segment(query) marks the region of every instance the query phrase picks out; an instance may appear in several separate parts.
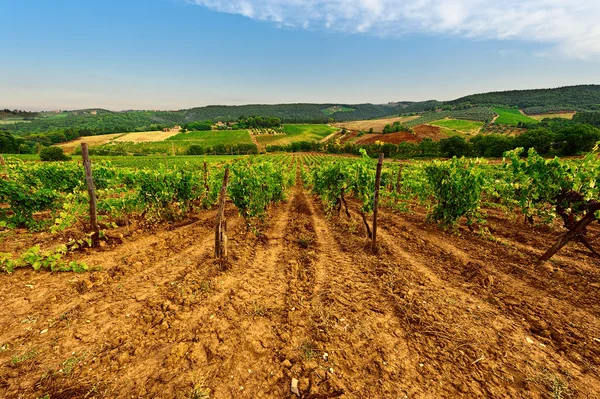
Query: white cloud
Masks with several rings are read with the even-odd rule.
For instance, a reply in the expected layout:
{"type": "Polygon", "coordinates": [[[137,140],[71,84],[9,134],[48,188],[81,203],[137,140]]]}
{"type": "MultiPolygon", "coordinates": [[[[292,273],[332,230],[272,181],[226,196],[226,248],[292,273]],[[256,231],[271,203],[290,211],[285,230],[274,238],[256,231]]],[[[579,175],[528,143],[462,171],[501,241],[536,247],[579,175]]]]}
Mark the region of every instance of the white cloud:
{"type": "Polygon", "coordinates": [[[362,0],[187,0],[217,11],[242,15],[256,20],[269,21],[281,26],[289,26],[307,29],[325,29],[351,33],[365,33],[383,36],[399,36],[406,33],[447,34],[471,38],[504,40],[509,39],[548,44],[564,54],[576,58],[600,58],[600,1],[595,0],[362,0]]]}

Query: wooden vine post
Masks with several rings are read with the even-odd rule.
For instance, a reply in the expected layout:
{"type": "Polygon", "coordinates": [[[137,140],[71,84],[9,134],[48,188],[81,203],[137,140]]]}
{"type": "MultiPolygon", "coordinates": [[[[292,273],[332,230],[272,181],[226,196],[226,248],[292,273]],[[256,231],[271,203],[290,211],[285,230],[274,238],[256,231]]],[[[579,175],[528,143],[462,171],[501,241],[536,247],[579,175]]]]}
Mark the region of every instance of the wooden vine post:
{"type": "Polygon", "coordinates": [[[229,178],[229,167],[226,167],[222,186],[219,195],[219,201],[218,210],[215,228],[215,258],[217,258],[222,266],[227,257],[227,246],[226,223],[224,216],[226,192],[229,178]]]}
{"type": "Polygon", "coordinates": [[[586,215],[573,226],[566,234],[562,235],[554,245],[543,255],[539,258],[539,264],[542,264],[550,259],[563,247],[572,239],[577,238],[595,255],[598,255],[583,235],[586,228],[589,224],[596,220],[595,213],[600,210],[600,202],[593,201],[588,207],[586,215]]]}
{"type": "Polygon", "coordinates": [[[381,179],[381,174],[384,156],[384,154],[380,152],[376,172],[375,188],[374,195],[373,214],[372,233],[372,237],[371,248],[372,252],[376,252],[377,248],[376,240],[377,238],[377,217],[378,209],[379,195],[381,179]]]}
{"type": "Polygon", "coordinates": [[[90,228],[92,232],[92,246],[96,246],[98,242],[99,236],[99,228],[97,222],[97,205],[94,182],[92,174],[91,163],[89,156],[88,145],[87,143],[81,143],[82,154],[82,158],[86,176],[86,182],[89,196],[90,206],[90,228]]]}

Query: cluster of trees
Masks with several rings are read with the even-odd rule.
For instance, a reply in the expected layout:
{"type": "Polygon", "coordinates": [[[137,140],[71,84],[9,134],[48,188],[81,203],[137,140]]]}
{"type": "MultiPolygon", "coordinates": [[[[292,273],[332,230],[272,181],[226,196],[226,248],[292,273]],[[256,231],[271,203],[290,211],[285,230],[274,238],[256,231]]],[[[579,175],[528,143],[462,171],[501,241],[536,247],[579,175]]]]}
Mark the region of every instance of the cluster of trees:
{"type": "Polygon", "coordinates": [[[0,153],[11,154],[24,154],[33,153],[35,149],[35,143],[29,143],[23,138],[14,136],[9,133],[0,131],[0,153]]]}
{"type": "MultiPolygon", "coordinates": [[[[408,127],[403,125],[399,122],[394,122],[392,125],[388,124],[384,127],[383,132],[384,134],[396,132],[408,132],[412,133],[412,129],[408,127]]],[[[368,132],[372,133],[372,129],[368,132]]]]}
{"type": "Polygon", "coordinates": [[[28,120],[36,117],[38,114],[37,112],[33,112],[22,110],[18,110],[2,109],[4,110],[0,110],[0,119],[17,118],[21,118],[25,120],[28,120]]]}
{"type": "Polygon", "coordinates": [[[281,126],[281,119],[276,117],[250,116],[248,117],[244,116],[240,116],[233,128],[242,129],[248,129],[269,128],[273,128],[281,126]]]}
{"type": "Polygon", "coordinates": [[[207,121],[201,122],[192,122],[185,124],[182,126],[182,130],[187,131],[208,131],[212,130],[212,121],[208,120],[207,121]]]}
{"type": "Polygon", "coordinates": [[[460,156],[501,157],[505,151],[521,147],[526,149],[533,148],[540,154],[545,155],[571,156],[590,151],[600,139],[600,129],[587,125],[578,124],[564,127],[554,131],[546,127],[529,130],[522,134],[514,137],[498,134],[477,135],[467,142],[463,137],[457,136],[446,139],[440,141],[440,155],[445,157],[460,156]]]}

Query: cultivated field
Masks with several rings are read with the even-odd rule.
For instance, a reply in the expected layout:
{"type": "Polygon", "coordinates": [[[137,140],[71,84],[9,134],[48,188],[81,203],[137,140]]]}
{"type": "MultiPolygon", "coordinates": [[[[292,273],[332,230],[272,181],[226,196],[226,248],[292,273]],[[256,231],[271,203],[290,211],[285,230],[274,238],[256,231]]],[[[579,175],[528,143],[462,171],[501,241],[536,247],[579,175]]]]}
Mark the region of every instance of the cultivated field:
{"type": "Polygon", "coordinates": [[[519,122],[528,123],[538,123],[538,120],[532,118],[523,114],[517,109],[499,108],[493,108],[493,111],[499,115],[497,119],[495,120],[495,124],[504,125],[517,126],[519,122]]]}
{"type": "Polygon", "coordinates": [[[168,132],[160,131],[141,132],[129,133],[125,134],[120,137],[116,138],[115,141],[120,142],[131,142],[135,143],[144,142],[153,142],[162,141],[174,136],[180,132],[173,130],[168,132]]]}
{"type": "Polygon", "coordinates": [[[544,114],[532,115],[526,115],[528,116],[539,121],[540,121],[547,118],[562,118],[572,120],[576,112],[563,112],[561,113],[544,114]]]}
{"type": "MultiPolygon", "coordinates": [[[[520,398],[595,398],[600,390],[600,261],[578,242],[569,243],[550,263],[536,267],[538,257],[565,231],[556,223],[532,226],[497,204],[484,205],[487,233],[481,234],[460,222],[455,229],[443,229],[427,220],[428,209],[412,199],[403,213],[393,203],[398,163],[386,164],[386,171],[394,172],[382,189],[383,201],[380,209],[377,253],[371,253],[360,211],[361,201],[347,193],[348,211],[327,213],[325,197],[317,197],[311,187],[331,174],[312,174],[334,158],[316,155],[255,156],[251,162],[232,166],[231,198],[225,204],[230,259],[225,270],[213,259],[216,207],[194,210],[177,221],[148,224],[133,218],[108,231],[103,245],[66,255],[90,266],[91,271],[80,274],[18,268],[11,274],[0,274],[1,325],[0,336],[0,397],[13,398],[200,398],[290,398],[291,379],[297,379],[300,398],[520,398]],[[245,175],[240,165],[259,168],[262,161],[295,176],[295,183],[287,191],[287,200],[269,205],[264,223],[248,223],[234,204],[238,187],[245,187],[254,195],[271,189],[271,184],[237,185],[236,178],[258,179],[260,175],[245,175]]],[[[11,230],[0,231],[0,252],[21,253],[37,243],[44,251],[79,235],[83,226],[78,224],[57,234],[11,230]]],[[[413,174],[422,163],[406,163],[402,167],[404,191],[418,183],[413,174]]],[[[596,222],[587,234],[596,246],[600,228],[596,222]]],[[[223,167],[223,159],[212,164],[215,172],[223,167]]],[[[150,183],[153,170],[143,175],[150,183]]]]}
{"type": "Polygon", "coordinates": [[[65,153],[71,154],[75,149],[80,147],[82,143],[88,143],[89,146],[99,146],[108,143],[121,137],[127,134],[119,133],[114,134],[110,134],[94,136],[87,136],[83,137],[60,144],[55,145],[64,149],[65,153]]]}
{"type": "Polygon", "coordinates": [[[270,134],[256,135],[255,137],[259,144],[264,147],[271,145],[287,145],[294,142],[311,141],[318,141],[339,130],[339,129],[327,125],[319,124],[303,124],[293,125],[283,125],[284,134],[270,134]]]}
{"type": "Polygon", "coordinates": [[[447,119],[442,119],[444,120],[436,121],[429,124],[437,126],[458,134],[470,135],[479,133],[484,124],[483,122],[465,120],[447,119]]]}
{"type": "Polygon", "coordinates": [[[418,118],[418,116],[409,116],[407,117],[398,117],[379,119],[356,121],[339,123],[335,123],[334,126],[341,128],[345,128],[349,130],[359,131],[363,131],[367,132],[372,127],[374,132],[381,133],[386,125],[393,125],[394,122],[398,122],[402,123],[418,118]]]}

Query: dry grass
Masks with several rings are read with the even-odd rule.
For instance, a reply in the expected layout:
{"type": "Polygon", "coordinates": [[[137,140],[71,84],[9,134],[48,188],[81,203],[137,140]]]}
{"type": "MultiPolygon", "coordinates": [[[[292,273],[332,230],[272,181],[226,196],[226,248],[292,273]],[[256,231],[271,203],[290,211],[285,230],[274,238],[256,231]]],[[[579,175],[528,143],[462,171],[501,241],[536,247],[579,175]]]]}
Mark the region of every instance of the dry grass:
{"type": "Polygon", "coordinates": [[[344,127],[349,130],[364,131],[369,131],[370,128],[373,128],[373,131],[381,133],[384,127],[388,124],[392,125],[394,122],[398,122],[403,123],[417,118],[419,116],[409,116],[407,117],[398,117],[379,119],[368,120],[347,122],[338,123],[334,124],[335,127],[344,128],[344,127]]]}
{"type": "Polygon", "coordinates": [[[567,112],[563,113],[544,114],[532,115],[527,115],[532,118],[540,121],[546,118],[562,118],[571,120],[575,114],[575,112],[567,112]]]}
{"type": "Polygon", "coordinates": [[[106,143],[119,137],[123,135],[123,133],[118,133],[114,134],[108,134],[104,135],[92,136],[81,137],[77,139],[68,142],[57,144],[57,146],[63,148],[65,153],[72,153],[76,148],[80,147],[81,143],[88,143],[89,146],[98,146],[106,143]]]}
{"type": "Polygon", "coordinates": [[[162,141],[167,139],[178,134],[180,132],[177,130],[173,130],[168,132],[158,131],[143,132],[129,133],[122,136],[113,141],[120,142],[132,142],[136,143],[145,142],[151,142],[162,141]]]}

